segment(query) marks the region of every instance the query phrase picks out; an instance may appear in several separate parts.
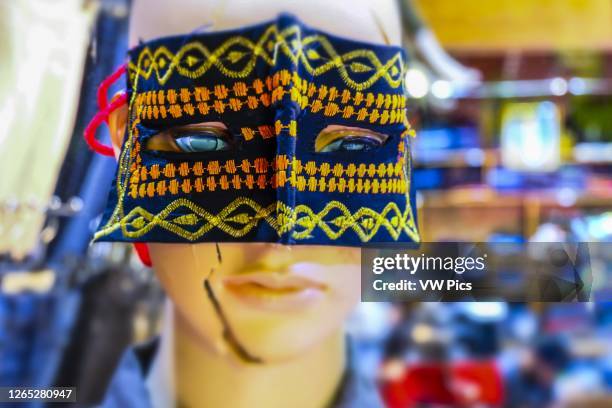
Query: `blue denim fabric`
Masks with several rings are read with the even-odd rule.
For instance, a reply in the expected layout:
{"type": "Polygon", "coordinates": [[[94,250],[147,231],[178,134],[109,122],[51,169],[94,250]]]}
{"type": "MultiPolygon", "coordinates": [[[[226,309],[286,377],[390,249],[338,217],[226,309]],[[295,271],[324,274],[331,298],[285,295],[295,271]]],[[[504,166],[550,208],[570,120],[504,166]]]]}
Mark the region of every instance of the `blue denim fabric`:
{"type": "Polygon", "coordinates": [[[80,299],[78,292],[74,291],[52,291],[44,294],[28,293],[0,296],[0,386],[21,386],[44,387],[52,386],[63,352],[68,342],[80,299]]]}

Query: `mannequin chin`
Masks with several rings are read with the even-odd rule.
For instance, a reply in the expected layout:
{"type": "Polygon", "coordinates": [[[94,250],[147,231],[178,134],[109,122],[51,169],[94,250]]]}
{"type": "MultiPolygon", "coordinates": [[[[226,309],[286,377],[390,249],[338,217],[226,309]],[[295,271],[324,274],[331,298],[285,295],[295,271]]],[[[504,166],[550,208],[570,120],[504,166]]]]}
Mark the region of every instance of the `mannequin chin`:
{"type": "Polygon", "coordinates": [[[211,300],[204,289],[204,280],[207,279],[237,341],[251,355],[265,362],[282,361],[304,353],[307,349],[321,342],[338,329],[359,298],[360,281],[359,274],[359,249],[315,246],[286,247],[281,245],[262,243],[218,244],[222,262],[218,261],[216,244],[149,244],[155,272],[173,303],[179,324],[186,324],[202,345],[211,346],[218,352],[233,354],[223,333],[224,328],[211,300]]]}
{"type": "MultiPolygon", "coordinates": [[[[233,337],[249,354],[266,363],[290,360],[341,331],[342,323],[359,299],[360,283],[360,248],[313,246],[286,246],[264,243],[221,243],[177,244],[149,243],[149,249],[156,274],[174,305],[176,322],[188,330],[197,342],[218,352],[236,356],[227,337],[227,329],[231,330],[233,337]],[[203,287],[206,279],[215,298],[203,287]],[[223,319],[215,308],[215,302],[222,311],[223,319]]],[[[375,8],[370,0],[312,0],[308,2],[292,0],[235,0],[217,1],[185,0],[169,2],[160,0],[134,0],[130,24],[130,41],[133,46],[140,40],[187,32],[203,25],[210,25],[209,30],[218,30],[259,23],[274,17],[281,11],[294,13],[307,23],[322,30],[358,40],[399,45],[401,41],[399,15],[395,0],[377,0],[375,8]]],[[[109,122],[116,155],[122,143],[127,119],[127,108],[123,107],[110,116],[109,122]]]]}

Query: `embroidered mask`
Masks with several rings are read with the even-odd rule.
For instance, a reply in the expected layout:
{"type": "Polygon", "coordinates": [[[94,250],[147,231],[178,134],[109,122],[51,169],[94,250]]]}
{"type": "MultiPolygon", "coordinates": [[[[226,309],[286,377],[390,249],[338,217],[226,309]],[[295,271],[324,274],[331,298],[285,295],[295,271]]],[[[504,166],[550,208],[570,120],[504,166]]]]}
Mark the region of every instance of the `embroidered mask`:
{"type": "Polygon", "coordinates": [[[404,93],[405,53],[401,48],[357,42],[317,31],[284,14],[273,22],[236,30],[160,38],[140,45],[129,52],[127,98],[129,113],[126,135],[108,205],[94,240],[103,241],[153,242],[270,242],[293,244],[361,246],[367,243],[419,241],[411,193],[409,140],[412,132],[406,119],[406,98],[404,93]]]}

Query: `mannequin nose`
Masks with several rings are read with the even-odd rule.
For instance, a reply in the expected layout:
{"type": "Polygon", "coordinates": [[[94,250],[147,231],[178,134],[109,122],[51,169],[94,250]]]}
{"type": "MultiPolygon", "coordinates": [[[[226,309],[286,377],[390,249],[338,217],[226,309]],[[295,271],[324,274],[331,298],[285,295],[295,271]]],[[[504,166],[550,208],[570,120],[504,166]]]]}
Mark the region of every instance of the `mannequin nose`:
{"type": "Polygon", "coordinates": [[[268,244],[262,244],[261,248],[257,248],[259,255],[257,261],[270,267],[275,268],[280,268],[285,267],[293,262],[293,254],[291,246],[273,243],[268,244]]]}

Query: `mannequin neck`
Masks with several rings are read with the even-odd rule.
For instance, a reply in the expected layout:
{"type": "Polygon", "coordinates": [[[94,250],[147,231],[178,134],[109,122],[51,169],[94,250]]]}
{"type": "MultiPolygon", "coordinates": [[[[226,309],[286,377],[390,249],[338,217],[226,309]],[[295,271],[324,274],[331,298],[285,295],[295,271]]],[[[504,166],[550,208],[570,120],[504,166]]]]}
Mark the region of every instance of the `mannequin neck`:
{"type": "Polygon", "coordinates": [[[344,331],[340,328],[326,339],[293,359],[284,363],[255,364],[243,362],[231,355],[221,355],[200,342],[179,316],[175,314],[173,327],[176,394],[178,405],[188,407],[208,406],[215,407],[220,406],[232,408],[262,406],[273,408],[277,407],[316,408],[327,406],[334,396],[341,381],[346,363],[346,345],[344,331]]]}

